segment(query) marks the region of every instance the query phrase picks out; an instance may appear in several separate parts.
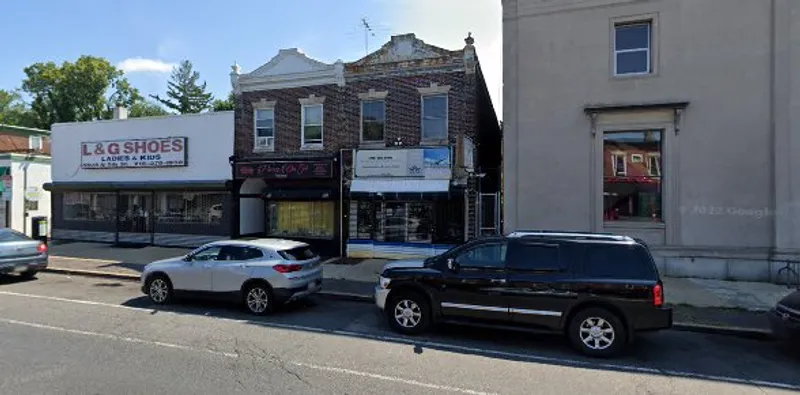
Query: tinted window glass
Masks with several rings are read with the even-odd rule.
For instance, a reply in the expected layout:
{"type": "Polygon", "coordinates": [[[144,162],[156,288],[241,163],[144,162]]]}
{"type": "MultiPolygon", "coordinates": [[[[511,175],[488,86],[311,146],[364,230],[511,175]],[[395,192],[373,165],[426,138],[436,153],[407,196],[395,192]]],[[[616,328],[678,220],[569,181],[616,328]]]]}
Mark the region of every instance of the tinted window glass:
{"type": "Polygon", "coordinates": [[[648,253],[640,246],[604,245],[606,246],[589,246],[586,251],[586,258],[584,264],[584,270],[586,275],[590,277],[603,278],[644,279],[656,279],[657,275],[648,253]]]}
{"type": "Polygon", "coordinates": [[[224,246],[221,250],[217,259],[217,260],[230,261],[240,261],[260,258],[263,257],[263,253],[260,250],[253,248],[237,246],[224,246]]]}
{"type": "Polygon", "coordinates": [[[287,260],[292,260],[299,261],[313,259],[317,256],[310,247],[306,246],[302,247],[298,247],[286,250],[278,251],[278,254],[282,257],[287,260]]]}
{"type": "Polygon", "coordinates": [[[243,260],[259,259],[264,257],[264,255],[262,251],[258,249],[254,248],[244,248],[242,259],[243,260]]]}
{"type": "Polygon", "coordinates": [[[217,246],[206,248],[199,251],[192,256],[192,259],[196,261],[205,261],[217,259],[219,255],[221,248],[217,246]]]}
{"type": "Polygon", "coordinates": [[[506,243],[498,243],[494,244],[480,245],[459,254],[456,260],[459,265],[466,267],[480,267],[499,268],[504,267],[506,251],[506,243]]]}
{"type": "Polygon", "coordinates": [[[25,235],[21,233],[8,229],[0,230],[0,242],[24,241],[32,240],[25,235]]]}
{"type": "Polygon", "coordinates": [[[561,268],[559,260],[559,250],[558,245],[537,243],[520,243],[515,245],[510,249],[509,256],[509,265],[511,268],[525,270],[557,270],[561,268]]]}

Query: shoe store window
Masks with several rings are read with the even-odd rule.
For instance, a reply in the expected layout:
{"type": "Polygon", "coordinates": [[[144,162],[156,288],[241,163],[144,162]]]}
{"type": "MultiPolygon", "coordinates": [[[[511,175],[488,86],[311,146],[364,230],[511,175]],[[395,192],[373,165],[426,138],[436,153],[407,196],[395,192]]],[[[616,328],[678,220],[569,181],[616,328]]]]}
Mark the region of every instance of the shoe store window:
{"type": "Polygon", "coordinates": [[[115,192],[65,192],[63,196],[62,218],[67,221],[87,221],[116,222],[117,210],[117,197],[115,192]]]}

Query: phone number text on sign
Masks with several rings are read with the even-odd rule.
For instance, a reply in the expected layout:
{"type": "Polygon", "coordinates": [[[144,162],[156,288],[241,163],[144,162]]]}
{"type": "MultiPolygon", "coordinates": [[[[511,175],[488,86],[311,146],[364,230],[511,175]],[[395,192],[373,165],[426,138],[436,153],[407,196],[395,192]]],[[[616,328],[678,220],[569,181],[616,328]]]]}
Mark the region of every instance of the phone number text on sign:
{"type": "Polygon", "coordinates": [[[170,137],[168,138],[138,139],[88,142],[81,143],[81,167],[87,169],[149,168],[160,167],[174,167],[187,166],[187,137],[170,137]]]}

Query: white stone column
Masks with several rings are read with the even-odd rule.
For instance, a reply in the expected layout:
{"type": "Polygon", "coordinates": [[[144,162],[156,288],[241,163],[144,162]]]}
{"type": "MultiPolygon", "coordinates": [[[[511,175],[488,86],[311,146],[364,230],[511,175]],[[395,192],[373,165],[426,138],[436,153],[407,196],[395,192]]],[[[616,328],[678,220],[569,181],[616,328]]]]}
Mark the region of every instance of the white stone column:
{"type": "Polygon", "coordinates": [[[507,233],[516,229],[518,225],[518,211],[520,203],[518,196],[517,180],[520,175],[518,165],[518,157],[520,149],[518,142],[519,125],[518,112],[519,103],[518,84],[518,57],[519,45],[517,13],[517,0],[503,0],[503,118],[503,200],[503,232],[507,233]]]}
{"type": "Polygon", "coordinates": [[[779,253],[778,258],[786,258],[782,252],[800,251],[800,4],[795,0],[774,0],[773,19],[774,42],[772,47],[773,65],[773,102],[772,127],[774,148],[773,166],[775,208],[774,217],[774,243],[779,253]]]}

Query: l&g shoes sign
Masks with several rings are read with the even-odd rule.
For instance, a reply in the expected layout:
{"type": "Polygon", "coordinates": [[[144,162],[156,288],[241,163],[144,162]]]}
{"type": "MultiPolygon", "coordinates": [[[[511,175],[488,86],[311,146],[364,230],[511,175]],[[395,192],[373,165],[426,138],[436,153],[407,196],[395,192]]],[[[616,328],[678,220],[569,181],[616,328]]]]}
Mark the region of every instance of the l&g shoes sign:
{"type": "Polygon", "coordinates": [[[166,138],[133,139],[86,142],[81,142],[81,168],[86,169],[152,168],[188,166],[187,145],[188,137],[168,137],[166,138]]]}

